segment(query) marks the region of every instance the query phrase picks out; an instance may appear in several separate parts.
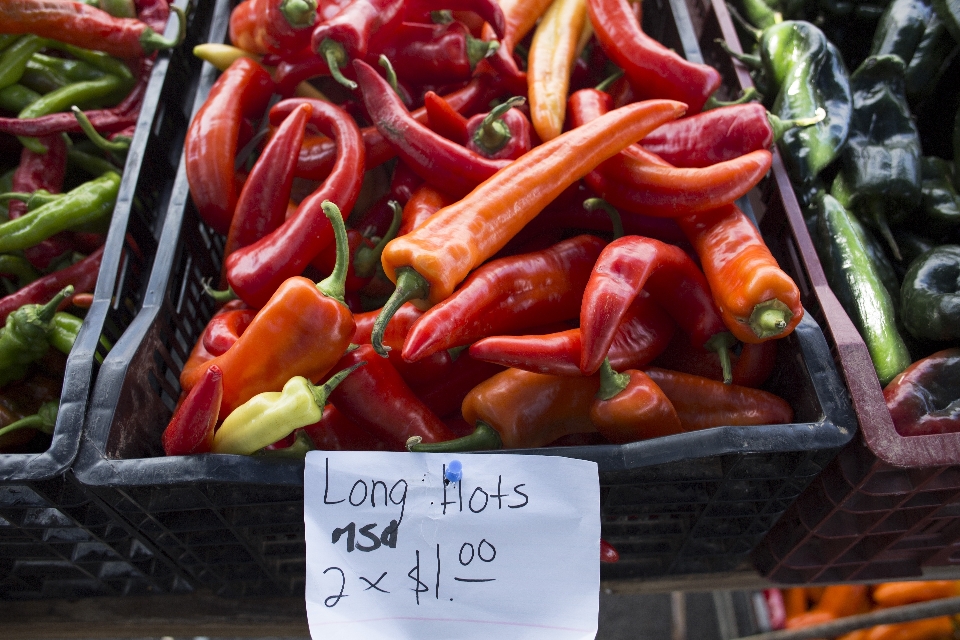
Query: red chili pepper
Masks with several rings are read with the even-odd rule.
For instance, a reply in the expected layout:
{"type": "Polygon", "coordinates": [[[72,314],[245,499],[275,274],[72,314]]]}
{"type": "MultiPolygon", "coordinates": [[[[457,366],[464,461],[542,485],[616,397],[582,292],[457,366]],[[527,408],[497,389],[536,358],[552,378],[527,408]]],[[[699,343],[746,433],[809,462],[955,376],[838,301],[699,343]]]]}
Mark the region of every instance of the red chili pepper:
{"type": "Polygon", "coordinates": [[[600,370],[600,388],[591,409],[590,416],[598,431],[610,442],[620,444],[681,433],[683,429],[679,415],[668,397],[652,379],[642,371],[632,368],[618,374],[606,359],[600,370]]]}
{"type": "MultiPolygon", "coordinates": [[[[312,107],[311,123],[338,143],[337,165],[313,193],[301,202],[295,214],[287,219],[281,226],[251,245],[238,249],[226,258],[224,268],[228,283],[236,295],[254,307],[262,307],[286,279],[301,274],[305,268],[333,239],[333,228],[321,210],[323,201],[333,200],[345,215],[349,215],[359,195],[362,184],[364,151],[361,136],[355,121],[345,111],[334,104],[317,100],[308,100],[312,107]]],[[[293,102],[301,102],[309,99],[297,98],[293,102]]]]}
{"type": "Polygon", "coordinates": [[[404,207],[401,226],[397,235],[404,235],[418,226],[425,220],[442,208],[455,202],[455,198],[429,184],[423,183],[412,195],[404,207]]]}
{"type": "Polygon", "coordinates": [[[162,34],[166,27],[170,11],[168,0],[135,0],[135,5],[137,13],[137,17],[155,31],[162,34]]]}
{"type": "Polygon", "coordinates": [[[323,409],[322,417],[319,422],[303,427],[303,431],[307,434],[313,444],[315,449],[329,451],[376,451],[389,449],[385,443],[358,425],[332,404],[327,404],[323,409]]]}
{"type": "MultiPolygon", "coordinates": [[[[580,319],[582,339],[581,371],[587,374],[595,372],[603,361],[622,318],[638,293],[645,288],[696,345],[716,351],[721,358],[726,357],[734,341],[717,310],[706,278],[690,257],[680,248],[653,239],[636,236],[626,236],[612,242],[603,250],[594,267],[583,297],[580,319]]],[[[728,360],[724,366],[725,372],[729,366],[728,360]]]]}
{"type": "Polygon", "coordinates": [[[471,13],[488,25],[498,37],[503,37],[506,30],[505,16],[499,2],[492,0],[406,0],[405,5],[405,21],[428,21],[432,12],[443,10],[459,13],[471,13]]]}
{"type": "Polygon", "coordinates": [[[499,160],[490,160],[437,134],[413,118],[389,83],[377,73],[374,68],[362,61],[356,60],[354,64],[358,82],[367,111],[381,133],[392,145],[400,158],[425,181],[454,195],[465,195],[510,162],[499,160]]]}
{"type": "Polygon", "coordinates": [[[466,124],[468,138],[466,147],[483,156],[494,159],[516,159],[532,148],[533,128],[527,116],[515,106],[524,101],[523,97],[514,97],[499,105],[486,114],[477,114],[470,118],[466,124]]]}
{"type": "Polygon", "coordinates": [[[272,77],[276,86],[276,92],[283,97],[293,97],[297,87],[300,83],[317,77],[330,77],[330,69],[326,61],[308,45],[294,52],[287,53],[274,62],[270,56],[265,56],[262,62],[274,66],[272,77]]]}
{"type": "Polygon", "coordinates": [[[781,269],[765,243],[757,228],[735,204],[677,219],[695,249],[725,324],[738,339],[744,342],[758,342],[786,336],[798,325],[804,313],[798,287],[792,278],[781,269]]]}
{"type": "Polygon", "coordinates": [[[196,341],[181,371],[181,379],[197,379],[197,374],[203,370],[208,362],[218,355],[225,352],[239,337],[246,326],[241,329],[239,324],[232,330],[220,324],[218,318],[222,314],[230,313],[234,311],[249,308],[240,300],[235,299],[226,303],[212,316],[196,341]],[[221,353],[211,353],[206,349],[207,334],[215,331],[219,333],[219,338],[211,343],[221,353]]]}
{"type": "Polygon", "coordinates": [[[394,208],[390,202],[395,202],[404,208],[413,194],[423,183],[422,179],[404,163],[398,161],[395,166],[388,191],[356,222],[355,227],[365,236],[377,236],[382,237],[387,231],[392,223],[394,215],[394,208]]]}
{"type": "Polygon", "coordinates": [[[219,417],[221,403],[223,395],[222,372],[218,366],[214,365],[207,368],[198,383],[188,392],[184,393],[170,421],[162,434],[162,444],[166,455],[171,456],[207,453],[211,451],[216,423],[219,417]]]}
{"type": "Polygon", "coordinates": [[[114,17],[97,7],[80,2],[65,0],[54,2],[47,0],[6,0],[0,4],[0,33],[31,33],[41,37],[54,39],[87,49],[102,51],[116,58],[134,59],[145,56],[157,50],[170,48],[178,44],[178,40],[168,40],[139,19],[114,17]]]}
{"type": "Polygon", "coordinates": [[[608,542],[602,538],[600,540],[600,563],[614,563],[619,561],[620,557],[619,552],[608,542]]]}
{"type": "MultiPolygon", "coordinates": [[[[336,142],[324,136],[308,136],[302,145],[298,161],[297,176],[309,179],[322,179],[330,171],[337,153],[336,142]]],[[[499,91],[489,77],[483,76],[474,79],[464,87],[445,96],[446,100],[458,111],[464,114],[472,114],[486,107],[488,103],[499,91]]],[[[374,125],[362,129],[365,151],[365,168],[369,170],[397,156],[394,148],[374,125]]],[[[427,115],[424,107],[410,112],[410,116],[422,124],[426,122],[427,115]]],[[[273,110],[277,116],[281,116],[283,111],[273,110]]]]}
{"type": "Polygon", "coordinates": [[[334,368],[347,367],[365,360],[367,365],[356,370],[339,385],[330,396],[330,400],[337,408],[354,422],[385,442],[394,450],[402,451],[408,438],[418,436],[428,443],[453,439],[455,435],[446,425],[421,402],[387,359],[379,357],[370,344],[362,344],[343,356],[334,368]]]}
{"type": "MultiPolygon", "coordinates": [[[[672,99],[688,104],[688,114],[699,113],[707,100],[721,84],[722,80],[719,72],[709,65],[690,62],[643,32],[639,16],[634,13],[628,0],[588,0],[589,15],[597,40],[611,61],[624,71],[634,90],[641,99],[658,98],[672,99]]],[[[639,4],[635,9],[639,14],[639,4]]]]}
{"type": "MultiPolygon", "coordinates": [[[[545,374],[575,376],[583,375],[579,366],[582,348],[580,328],[571,328],[563,331],[541,335],[505,336],[493,336],[479,340],[470,346],[469,353],[474,358],[506,366],[545,374]]],[[[613,367],[620,370],[633,369],[649,364],[667,347],[676,332],[676,326],[672,319],[654,302],[646,292],[641,292],[633,302],[618,327],[607,353],[607,358],[613,367]]]]}
{"type": "Polygon", "coordinates": [[[211,318],[201,336],[204,349],[213,356],[217,356],[226,352],[240,337],[256,316],[257,310],[249,308],[233,308],[226,310],[222,310],[211,318]]]}
{"type": "Polygon", "coordinates": [[[644,367],[644,371],[663,391],[670,400],[679,416],[685,432],[720,426],[753,426],[791,423],[793,419],[793,410],[785,400],[771,393],[758,389],[720,382],[699,376],[652,367],[644,367]]]}
{"type": "Polygon", "coordinates": [[[469,344],[487,336],[509,333],[552,322],[576,317],[594,263],[606,242],[595,236],[585,234],[561,242],[545,250],[490,261],[477,268],[450,297],[427,310],[411,329],[404,343],[402,354],[405,360],[414,361],[438,351],[469,344]]]}
{"type": "MultiPolygon", "coordinates": [[[[471,36],[466,26],[454,21],[444,24],[405,22],[400,24],[394,34],[391,43],[378,52],[389,59],[397,75],[409,84],[416,85],[430,84],[437,85],[461,84],[469,81],[478,62],[488,55],[495,43],[480,40],[471,36]]],[[[368,62],[377,62],[368,58],[368,62]]]]}
{"type": "MultiPolygon", "coordinates": [[[[689,336],[678,331],[664,350],[653,360],[652,364],[661,368],[669,369],[722,381],[723,377],[722,367],[718,359],[707,349],[693,347],[689,336]]],[[[732,349],[730,354],[733,384],[755,388],[761,386],[769,377],[775,368],[779,341],[772,340],[759,343],[743,343],[740,349],[732,349]]]]}
{"type": "Polygon", "coordinates": [[[467,119],[452,107],[448,101],[433,91],[427,91],[424,95],[424,106],[427,116],[427,126],[442,136],[459,145],[466,145],[468,140],[467,119]]]}
{"type": "Polygon", "coordinates": [[[270,53],[281,54],[295,52],[309,45],[312,33],[312,28],[317,18],[317,0],[245,0],[231,10],[229,25],[229,35],[231,42],[243,50],[260,55],[270,53]]]}
{"type": "Polygon", "coordinates": [[[356,88],[355,84],[342,76],[340,69],[346,67],[350,59],[359,60],[367,57],[368,53],[378,51],[380,47],[387,43],[403,19],[404,9],[404,0],[354,0],[333,17],[316,25],[311,36],[311,47],[326,61],[332,76],[347,87],[356,88]]]}
{"type": "Polygon", "coordinates": [[[273,91],[273,83],[268,73],[257,63],[247,58],[238,58],[214,83],[206,100],[194,116],[187,131],[184,144],[184,163],[192,198],[202,219],[217,232],[224,235],[228,233],[238,197],[234,167],[242,121],[246,118],[261,116],[273,91]]]}
{"type": "Polygon", "coordinates": [[[25,304],[42,304],[47,302],[57,293],[68,285],[72,285],[75,293],[92,292],[96,284],[103,252],[102,246],[82,260],[68,267],[55,271],[36,280],[19,289],[15,292],[0,299],[0,324],[4,323],[8,315],[25,304]]]}
{"type": "Polygon", "coordinates": [[[914,362],[884,387],[883,394],[897,432],[903,436],[910,436],[960,432],[960,361],[960,348],[954,347],[938,351],[914,362]]]}
{"type": "Polygon", "coordinates": [[[334,274],[319,283],[298,276],[287,279],[262,308],[234,345],[221,355],[192,368],[185,366],[180,375],[181,388],[188,391],[196,384],[206,368],[215,364],[222,369],[224,390],[221,412],[227,416],[237,407],[262,391],[279,391],[290,378],[300,375],[316,383],[327,374],[344,352],[354,331],[353,315],[342,301],[342,284],[346,269],[346,233],[339,213],[334,205],[325,201],[323,210],[334,227],[341,256],[334,274]],[[265,347],[269,349],[270,367],[263,367],[265,347]]]}
{"type": "MultiPolygon", "coordinates": [[[[461,351],[445,371],[443,376],[430,385],[416,389],[417,396],[433,413],[445,419],[454,417],[461,418],[460,410],[463,400],[472,389],[483,381],[504,370],[504,366],[472,358],[467,351],[461,351]]],[[[469,424],[469,432],[474,426],[469,424]]]]}
{"type": "Polygon", "coordinates": [[[224,250],[224,256],[228,256],[236,250],[254,243],[273,231],[284,222],[294,180],[294,171],[297,156],[290,151],[299,148],[305,134],[305,127],[312,113],[312,106],[308,103],[302,103],[283,121],[263,150],[246,179],[240,192],[230,226],[224,250]]]}

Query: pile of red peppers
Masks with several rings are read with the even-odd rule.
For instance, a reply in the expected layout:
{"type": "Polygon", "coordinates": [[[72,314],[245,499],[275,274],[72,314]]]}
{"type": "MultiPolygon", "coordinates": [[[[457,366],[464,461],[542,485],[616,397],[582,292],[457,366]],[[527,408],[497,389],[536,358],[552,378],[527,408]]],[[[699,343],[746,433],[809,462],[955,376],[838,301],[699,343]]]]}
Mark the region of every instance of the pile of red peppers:
{"type": "Polygon", "coordinates": [[[179,38],[167,39],[162,35],[173,12],[179,14],[181,34],[185,23],[179,9],[172,11],[166,0],[119,0],[99,6],[73,1],[11,0],[0,3],[0,288],[0,453],[23,453],[47,450],[56,419],[67,358],[79,331],[97,281],[107,231],[121,184],[121,175],[157,51],[178,45],[179,38]]]}
{"type": "Polygon", "coordinates": [[[201,334],[180,376],[183,397],[162,438],[167,455],[213,452],[297,456],[310,449],[448,451],[628,442],[717,426],[782,424],[794,419],[789,403],[760,388],[775,368],[778,340],[790,334],[804,314],[797,286],[777,264],[754,224],[735,203],[768,174],[776,129],[758,103],[719,104],[720,75],[710,66],[688,62],[641,30],[640,7],[621,0],[530,2],[476,0],[244,0],[232,10],[229,37],[235,48],[197,51],[223,71],[188,129],[184,157],[194,205],[204,223],[227,239],[216,299],[225,301],[201,334]]]}

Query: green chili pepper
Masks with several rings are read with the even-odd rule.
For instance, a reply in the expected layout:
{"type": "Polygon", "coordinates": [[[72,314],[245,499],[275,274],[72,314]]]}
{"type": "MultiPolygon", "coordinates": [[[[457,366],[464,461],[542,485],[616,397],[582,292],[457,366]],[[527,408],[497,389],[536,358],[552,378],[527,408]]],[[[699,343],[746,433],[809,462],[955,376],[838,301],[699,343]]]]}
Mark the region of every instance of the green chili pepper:
{"type": "Polygon", "coordinates": [[[55,314],[52,320],[50,333],[48,335],[48,341],[49,345],[64,354],[68,356],[75,342],[84,320],[70,313],[60,311],[55,314]]]}
{"type": "Polygon", "coordinates": [[[758,28],[763,29],[783,21],[783,16],[781,12],[773,7],[763,0],[735,0],[731,4],[737,14],[747,21],[751,25],[758,28]]]}
{"type": "Polygon", "coordinates": [[[904,220],[920,204],[921,162],[922,153],[918,131],[907,104],[904,87],[904,63],[897,55],[869,56],[851,76],[854,106],[849,137],[843,150],[836,188],[830,192],[844,205],[877,230],[889,245],[894,256],[900,261],[901,256],[889,225],[904,220]]]}
{"type": "Polygon", "coordinates": [[[107,74],[112,75],[126,81],[134,81],[133,73],[126,63],[103,52],[84,48],[56,40],[51,40],[46,42],[48,47],[64,52],[76,59],[102,71],[107,74]]]}
{"type": "Polygon", "coordinates": [[[214,453],[252,454],[284,438],[297,429],[318,422],[322,416],[323,409],[331,392],[345,377],[367,362],[360,362],[337,373],[322,385],[314,385],[307,379],[301,376],[295,376],[288,381],[280,392],[264,392],[255,396],[232,411],[226,418],[216,432],[212,449],[214,453]]]}
{"type": "Polygon", "coordinates": [[[911,263],[905,275],[901,290],[900,312],[905,327],[915,338],[936,341],[951,341],[960,339],[960,245],[947,244],[936,247],[922,254],[911,263]]]}
{"type": "Polygon", "coordinates": [[[67,286],[45,305],[35,304],[27,304],[8,315],[5,326],[0,331],[0,387],[25,376],[30,364],[42,358],[49,349],[48,337],[52,329],[53,319],[61,302],[73,294],[73,286],[67,286]]]}
{"type": "Polygon", "coordinates": [[[825,109],[826,117],[813,126],[791,129],[785,133],[778,143],[794,184],[803,192],[809,189],[819,174],[835,160],[848,135],[852,105],[852,98],[849,77],[840,53],[819,28],[807,21],[785,21],[764,30],[760,42],[760,55],[766,80],[777,92],[771,110],[778,117],[785,120],[814,117],[817,108],[825,109]]]}
{"type": "Polygon", "coordinates": [[[97,79],[103,77],[107,73],[97,67],[82,60],[71,59],[49,56],[37,52],[28,62],[22,78],[21,83],[41,93],[47,93],[72,83],[97,79]]]}
{"type": "Polygon", "coordinates": [[[0,52],[4,51],[18,40],[23,34],[0,34],[0,52]]]}
{"type": "Polygon", "coordinates": [[[15,83],[0,90],[0,109],[6,110],[12,112],[19,112],[37,100],[41,97],[40,93],[21,84],[15,83]]]}
{"type": "Polygon", "coordinates": [[[100,223],[109,217],[113,210],[119,190],[121,180],[120,175],[114,172],[109,172],[100,177],[86,182],[60,197],[16,219],[0,224],[0,253],[25,249],[61,231],[79,228],[95,223],[100,223]]]}
{"type": "Polygon", "coordinates": [[[5,49],[0,57],[0,89],[9,86],[19,81],[31,57],[46,45],[48,41],[32,34],[22,35],[15,43],[5,49]]]}
{"type": "Polygon", "coordinates": [[[116,136],[113,140],[109,140],[103,137],[95,128],[85,113],[75,105],[72,109],[82,130],[89,140],[98,148],[104,151],[112,153],[125,154],[129,149],[133,139],[128,136],[116,136]]]}
{"type": "Polygon", "coordinates": [[[869,352],[881,385],[884,386],[912,362],[910,353],[897,328],[896,307],[881,279],[867,249],[866,232],[857,219],[831,195],[823,194],[818,201],[817,224],[817,249],[829,284],[863,338],[869,352]]]}
{"type": "Polygon", "coordinates": [[[14,431],[25,428],[31,428],[52,435],[54,430],[59,408],[59,401],[51,401],[42,404],[39,408],[37,414],[22,418],[0,429],[0,438],[14,431]]]}
{"type": "Polygon", "coordinates": [[[892,54],[897,55],[907,64],[911,61],[922,39],[933,12],[932,6],[928,0],[893,0],[881,17],[877,25],[870,51],[871,56],[892,54]]]}

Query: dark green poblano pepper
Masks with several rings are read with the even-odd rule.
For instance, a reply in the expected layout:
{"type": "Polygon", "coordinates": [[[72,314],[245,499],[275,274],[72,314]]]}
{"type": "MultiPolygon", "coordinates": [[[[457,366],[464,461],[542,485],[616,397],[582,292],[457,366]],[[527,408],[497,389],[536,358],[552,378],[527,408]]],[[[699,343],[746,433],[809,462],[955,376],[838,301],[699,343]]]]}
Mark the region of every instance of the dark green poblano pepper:
{"type": "Polygon", "coordinates": [[[901,290],[900,312],[905,326],[909,332],[917,338],[941,342],[960,340],[960,245],[944,244],[922,254],[912,262],[905,275],[901,290]]]}
{"type": "Polygon", "coordinates": [[[852,98],[849,76],[840,53],[817,26],[805,21],[785,21],[764,30],[760,43],[760,58],[763,64],[763,72],[770,88],[776,89],[776,96],[771,109],[772,113],[784,120],[813,117],[818,107],[824,109],[826,116],[822,121],[812,126],[792,129],[786,132],[778,143],[794,184],[800,193],[806,193],[815,182],[818,175],[836,159],[848,136],[852,106],[852,98]]]}
{"type": "Polygon", "coordinates": [[[960,229],[960,197],[954,183],[953,166],[949,161],[934,156],[924,156],[921,162],[922,169],[921,200],[919,211],[922,222],[921,227],[934,236],[953,233],[960,229]]]}
{"type": "Polygon", "coordinates": [[[921,149],[919,133],[908,108],[904,88],[904,63],[897,55],[871,56],[851,75],[853,107],[849,137],[841,154],[840,171],[830,191],[845,206],[878,231],[890,247],[897,260],[902,259],[889,225],[905,220],[919,206],[921,193],[921,149]]]}
{"type": "Polygon", "coordinates": [[[53,321],[59,305],[67,298],[73,294],[73,286],[67,286],[45,304],[30,304],[22,306],[8,316],[4,327],[0,329],[0,387],[22,378],[27,374],[30,364],[39,360],[47,353],[50,347],[48,337],[53,328],[53,321]]]}

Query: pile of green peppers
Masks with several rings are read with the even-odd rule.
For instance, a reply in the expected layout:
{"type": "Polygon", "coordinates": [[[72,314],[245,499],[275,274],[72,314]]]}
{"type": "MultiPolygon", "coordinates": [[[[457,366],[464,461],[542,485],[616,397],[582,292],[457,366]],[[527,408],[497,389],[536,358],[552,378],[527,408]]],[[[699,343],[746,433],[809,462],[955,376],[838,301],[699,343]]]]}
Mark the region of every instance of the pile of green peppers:
{"type": "Polygon", "coordinates": [[[898,431],[905,436],[960,431],[960,386],[943,383],[956,375],[956,353],[960,345],[960,20],[955,3],[944,0],[874,0],[862,3],[839,0],[728,0],[748,53],[737,57],[750,66],[767,108],[776,116],[793,119],[811,116],[820,107],[828,116],[816,125],[791,130],[777,142],[829,283],[865,340],[898,431]]]}

